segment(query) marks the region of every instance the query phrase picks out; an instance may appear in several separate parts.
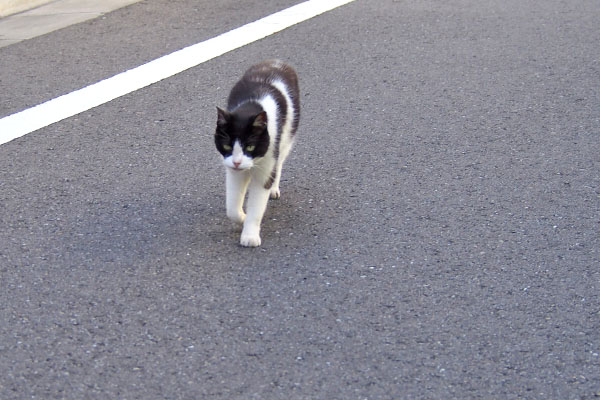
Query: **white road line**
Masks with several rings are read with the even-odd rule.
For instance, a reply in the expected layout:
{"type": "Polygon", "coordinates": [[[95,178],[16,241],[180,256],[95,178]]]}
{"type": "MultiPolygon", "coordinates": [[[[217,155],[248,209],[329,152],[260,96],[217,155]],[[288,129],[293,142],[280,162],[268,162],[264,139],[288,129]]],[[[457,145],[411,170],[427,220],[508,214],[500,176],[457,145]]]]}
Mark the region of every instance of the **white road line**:
{"type": "Polygon", "coordinates": [[[231,51],[283,30],[289,27],[346,4],[355,0],[309,0],[235,29],[200,43],[190,46],[104,80],[25,110],[0,119],[0,145],[52,124],[90,109],[179,73],[231,51]]]}

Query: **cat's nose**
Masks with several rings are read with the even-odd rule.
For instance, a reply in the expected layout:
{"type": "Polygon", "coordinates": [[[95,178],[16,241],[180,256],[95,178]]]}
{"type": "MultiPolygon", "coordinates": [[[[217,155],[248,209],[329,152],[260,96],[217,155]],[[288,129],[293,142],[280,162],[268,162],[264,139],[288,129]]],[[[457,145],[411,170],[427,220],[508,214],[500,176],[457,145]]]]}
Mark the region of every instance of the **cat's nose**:
{"type": "Polygon", "coordinates": [[[240,166],[241,162],[241,161],[239,162],[233,161],[233,164],[235,168],[238,168],[240,166]]]}

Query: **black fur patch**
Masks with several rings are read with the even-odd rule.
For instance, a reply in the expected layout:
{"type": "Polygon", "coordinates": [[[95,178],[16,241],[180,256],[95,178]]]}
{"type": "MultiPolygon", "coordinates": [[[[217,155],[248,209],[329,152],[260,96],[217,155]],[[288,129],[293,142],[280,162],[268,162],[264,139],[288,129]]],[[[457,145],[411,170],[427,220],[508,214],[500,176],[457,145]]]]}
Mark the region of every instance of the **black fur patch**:
{"type": "Polygon", "coordinates": [[[258,103],[248,102],[233,113],[218,109],[218,120],[214,138],[217,149],[224,157],[231,155],[235,141],[239,141],[245,154],[252,158],[263,157],[266,153],[269,146],[269,135],[266,126],[256,126],[255,121],[258,115],[262,113],[262,108],[258,103]],[[248,146],[254,146],[253,151],[248,151],[248,146]],[[229,149],[224,148],[229,145],[229,149]]]}

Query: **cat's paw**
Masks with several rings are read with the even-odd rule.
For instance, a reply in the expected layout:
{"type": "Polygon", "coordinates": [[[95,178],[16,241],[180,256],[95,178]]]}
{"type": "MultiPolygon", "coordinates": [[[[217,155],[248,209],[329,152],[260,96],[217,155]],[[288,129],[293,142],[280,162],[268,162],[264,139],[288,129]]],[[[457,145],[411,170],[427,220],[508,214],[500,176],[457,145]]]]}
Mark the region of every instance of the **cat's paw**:
{"type": "Polygon", "coordinates": [[[273,199],[280,199],[281,196],[279,188],[271,188],[270,194],[270,198],[273,199]]]}
{"type": "Polygon", "coordinates": [[[261,239],[259,234],[246,234],[242,232],[241,238],[240,240],[240,244],[245,247],[257,247],[261,245],[261,239]]]}

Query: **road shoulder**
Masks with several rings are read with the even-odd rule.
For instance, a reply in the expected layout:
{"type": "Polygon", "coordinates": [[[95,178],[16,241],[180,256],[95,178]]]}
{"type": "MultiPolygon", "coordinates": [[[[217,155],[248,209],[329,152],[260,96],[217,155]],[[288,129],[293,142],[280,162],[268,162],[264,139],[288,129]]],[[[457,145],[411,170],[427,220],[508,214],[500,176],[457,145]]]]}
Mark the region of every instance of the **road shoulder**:
{"type": "Polygon", "coordinates": [[[114,10],[139,2],[141,0],[114,0],[99,2],[92,0],[59,0],[35,7],[44,2],[25,2],[33,7],[23,12],[16,13],[0,19],[0,47],[6,46],[39,36],[60,29],[95,18],[114,10]]]}

